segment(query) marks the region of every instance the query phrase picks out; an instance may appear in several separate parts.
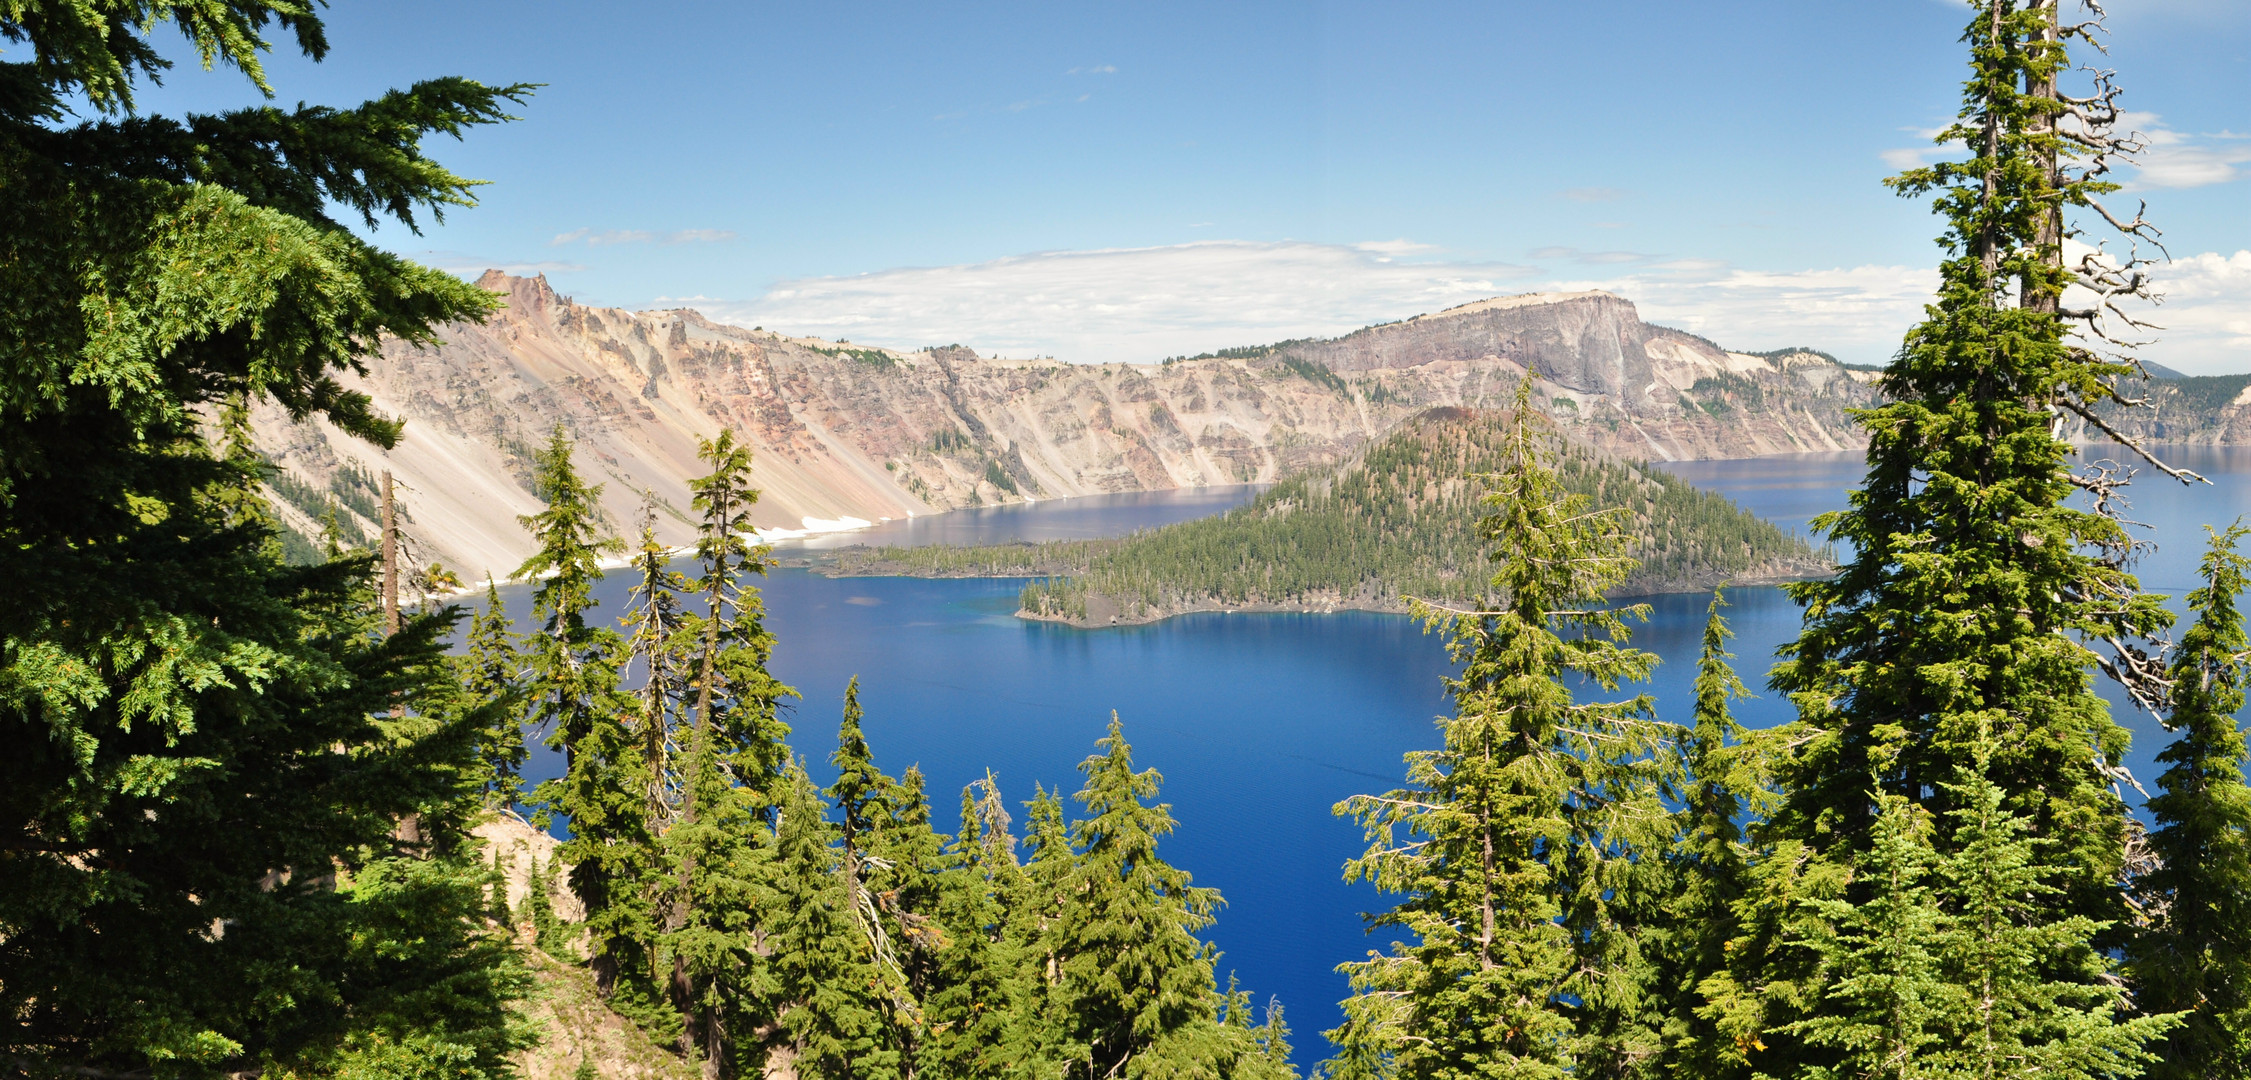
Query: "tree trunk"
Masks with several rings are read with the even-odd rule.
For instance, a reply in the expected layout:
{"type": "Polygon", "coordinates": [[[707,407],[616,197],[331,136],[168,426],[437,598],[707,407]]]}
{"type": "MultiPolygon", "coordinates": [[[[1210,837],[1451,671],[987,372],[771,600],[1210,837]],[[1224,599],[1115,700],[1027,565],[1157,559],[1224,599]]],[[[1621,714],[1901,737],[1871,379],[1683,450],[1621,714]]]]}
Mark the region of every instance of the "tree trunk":
{"type": "MultiPolygon", "coordinates": [[[[2063,266],[2063,210],[2061,200],[2056,198],[2043,210],[2034,243],[2044,262],[2059,269],[2063,266]]],[[[2060,309],[2060,295],[2041,288],[2029,279],[2021,283],[2020,303],[2025,309],[2052,315],[2060,309]]],[[[2042,0],[2038,7],[2045,15],[2037,40],[2039,47],[2051,49],[2060,46],[2057,0],[2042,0]]],[[[2061,181],[2059,153],[2051,147],[2037,152],[2036,157],[2044,179],[2051,189],[2060,191],[2061,181]]],[[[2036,102],[2054,102],[2058,93],[2053,75],[2038,79],[2027,79],[2026,94],[2036,102]]],[[[2057,118],[2044,114],[2029,125],[2028,134],[2039,136],[2054,133],[2057,118]]]]}
{"type": "Polygon", "coordinates": [[[381,505],[381,553],[383,568],[382,598],[385,634],[394,634],[399,630],[397,539],[393,475],[387,468],[382,474],[381,505]]]}

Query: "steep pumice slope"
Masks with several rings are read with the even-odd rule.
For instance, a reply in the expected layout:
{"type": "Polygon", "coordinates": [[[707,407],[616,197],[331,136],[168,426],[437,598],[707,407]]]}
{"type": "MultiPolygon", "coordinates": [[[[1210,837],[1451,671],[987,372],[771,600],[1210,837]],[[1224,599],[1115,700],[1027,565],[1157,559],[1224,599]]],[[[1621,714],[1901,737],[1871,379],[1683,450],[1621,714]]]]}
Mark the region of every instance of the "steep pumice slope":
{"type": "MultiPolygon", "coordinates": [[[[554,293],[545,280],[488,272],[479,284],[506,296],[508,308],[484,326],[448,326],[435,349],[389,344],[354,383],[408,423],[406,442],[388,456],[321,427],[260,415],[260,444],[288,476],[277,485],[288,521],[311,532],[328,489],[348,495],[386,467],[402,482],[417,554],[478,575],[511,570],[530,547],[515,518],[536,508],[527,488],[532,453],[557,423],[566,428],[620,532],[653,507],[660,536],[677,544],[689,539],[687,479],[700,474],[695,442],[730,427],[755,448],[763,527],[799,529],[853,518],[870,521],[999,501],[1256,481],[1341,459],[1408,416],[1436,406],[1498,406],[1528,364],[1545,382],[1540,398],[1575,435],[1628,457],[1691,458],[1834,449],[1857,444],[1842,409],[1870,401],[1870,390],[1811,352],[1765,357],[1727,352],[1700,338],[1642,323],[1629,302],[1604,292],[1495,299],[1323,341],[1288,343],[1157,365],[1080,365],[988,359],[957,345],[906,353],[717,324],[688,309],[635,312],[581,305],[554,293]]],[[[372,530],[363,498],[342,500],[346,529],[372,530]]]]}

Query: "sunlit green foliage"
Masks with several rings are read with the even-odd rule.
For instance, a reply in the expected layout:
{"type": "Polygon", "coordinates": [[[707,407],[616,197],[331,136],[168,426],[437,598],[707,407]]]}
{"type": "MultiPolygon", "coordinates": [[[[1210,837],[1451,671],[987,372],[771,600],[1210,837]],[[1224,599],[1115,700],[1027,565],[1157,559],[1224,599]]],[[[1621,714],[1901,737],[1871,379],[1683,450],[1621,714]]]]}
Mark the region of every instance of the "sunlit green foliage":
{"type": "Polygon", "coordinates": [[[2159,1045],[2159,1061],[2148,1071],[2153,1080],[2199,1080],[2217,1076],[2251,1075],[2251,790],[2245,782],[2246,741],[2235,717],[2244,709],[2251,652],[2239,604],[2251,567],[2236,546],[2250,530],[2239,523],[2214,532],[2200,568],[2204,584],[2186,597],[2195,620],[2182,638],[2170,667],[2173,702],[2167,725],[2177,737],[2157,758],[2165,768],[2146,807],[2154,822],[2148,841],[2159,865],[2135,882],[2135,893],[2154,924],[2127,949],[2138,1003],[2148,1012],[2186,1012],[2185,1023],[2159,1045]]]}
{"type": "Polygon", "coordinates": [[[379,250],[329,214],[414,225],[419,215],[470,204],[474,184],[423,156],[423,139],[497,121],[524,90],[439,79],[352,109],[265,107],[178,119],[132,112],[134,88],[171,66],[154,43],[162,37],[264,86],[261,32],[278,24],[315,60],[326,50],[316,8],[287,3],[18,0],[0,13],[0,421],[0,743],[0,834],[0,1069],[73,1075],[346,1074],[412,1057],[433,1077],[496,1077],[524,1035],[506,1017],[523,975],[483,925],[481,876],[461,836],[479,786],[474,732],[490,719],[454,693],[441,641],[459,611],[415,615],[387,639],[373,619],[370,560],[297,548],[290,567],[260,489],[269,471],[247,440],[248,411],[267,402],[389,448],[400,430],[341,380],[386,338],[426,344],[440,322],[482,318],[497,300],[452,276],[379,250]]]}
{"type": "Polygon", "coordinates": [[[1617,702],[1578,702],[1570,687],[1582,681],[1609,693],[1648,676],[1656,658],[1626,646],[1629,619],[1646,618],[1646,608],[1609,609],[1601,598],[1632,571],[1624,508],[1597,510],[1588,496],[1567,491],[1557,470],[1555,442],[1525,383],[1500,430],[1499,459],[1477,535],[1493,554],[1490,608],[1422,608],[1463,668],[1448,680],[1456,711],[1441,721],[1442,747],[1407,756],[1409,788],[1346,800],[1336,810],[1361,822],[1370,846],[1346,873],[1401,899],[1371,922],[1410,935],[1386,952],[1340,966],[1354,986],[1343,1026],[1329,1034],[1343,1052],[1330,1068],[1338,1076],[1563,1078],[1585,1069],[1604,1075],[1655,1051],[1647,963],[1619,909],[1671,839],[1672,821],[1661,802],[1655,756],[1667,738],[1646,695],[1617,702]]]}
{"type": "MultiPolygon", "coordinates": [[[[2057,418],[2114,403],[2134,366],[2075,341],[2060,303],[2075,275],[2064,267],[2065,216],[2116,186],[2072,162],[2086,144],[2053,81],[2072,69],[2066,44],[2096,31],[2060,18],[2054,4],[1986,0],[1973,5],[1963,36],[1970,63],[1959,118],[1938,136],[1949,156],[1888,181],[1902,195],[1931,195],[1945,224],[1938,294],[1879,381],[1886,402],[1856,416],[1870,437],[1866,483],[1815,527],[1853,550],[1836,577],[1789,586],[1807,616],[1771,679],[1799,711],[1777,774],[1782,800],[1764,825],[1748,930],[1731,959],[1738,985],[1757,988],[1764,1033],[1752,1063],[1771,1075],[1860,1075],[1862,1044],[1837,1025],[1872,1006],[1838,992],[1835,967],[1844,911],[1866,909],[1898,872],[1896,816],[1912,813],[1927,834],[1936,920],[1984,919],[1993,953],[1982,968],[1933,953],[1929,1049],[1900,1042],[1904,1070],[1951,1069],[1973,1025],[1963,1008],[2065,1010],[2041,1021],[1987,1014],[1989,1039],[2013,1040],[2041,1075],[2107,1075],[2153,1027],[2100,1028],[2117,978],[2100,958],[2126,934],[2123,874],[2128,816],[2114,774],[2129,739],[2093,686],[2098,644],[2113,653],[2171,621],[2123,565],[2132,544],[2120,520],[2069,502],[2079,485],[2057,418]],[[1950,875],[1976,846],[2043,869],[2033,891],[1999,901],[1950,875]]],[[[2138,675],[2130,687],[2148,701],[2162,692],[2138,675]]]]}

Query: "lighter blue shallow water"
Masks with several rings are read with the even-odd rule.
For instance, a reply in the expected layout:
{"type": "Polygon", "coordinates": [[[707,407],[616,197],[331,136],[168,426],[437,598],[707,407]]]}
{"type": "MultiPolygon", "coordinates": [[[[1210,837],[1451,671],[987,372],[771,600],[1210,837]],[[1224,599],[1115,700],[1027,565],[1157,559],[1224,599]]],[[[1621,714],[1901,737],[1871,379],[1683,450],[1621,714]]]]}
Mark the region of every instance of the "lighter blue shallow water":
{"type": "MultiPolygon", "coordinates": [[[[879,764],[894,774],[913,764],[925,772],[940,828],[952,826],[961,787],[992,769],[1012,802],[1031,798],[1035,784],[1076,791],[1077,767],[1116,710],[1141,766],[1159,769],[1178,827],[1161,852],[1228,901],[1209,937],[1222,951],[1220,974],[1235,972],[1258,998],[1280,997],[1296,1029],[1301,1063],[1319,1059],[1346,985],[1333,967],[1386,943],[1363,935],[1359,915],[1381,899],[1341,881],[1340,865],[1362,848],[1356,827],[1329,814],[1336,800],[1396,785],[1404,752],[1433,745],[1446,665],[1440,644],[1405,617],[1369,614],[1194,614],[1150,626],[1086,631],[1013,619],[1020,581],[823,578],[801,570],[778,570],[765,582],[776,674],[804,695],[790,712],[794,744],[824,782],[846,680],[859,675],[868,735],[879,764]]],[[[1000,541],[1106,535],[1220,511],[1251,496],[1239,487],[1062,501],[924,518],[853,537],[887,543],[1000,541]]],[[[2147,586],[2177,595],[2191,587],[2204,524],[2251,511],[2251,448],[2176,450],[2182,464],[2208,472],[2217,483],[2191,491],[2145,483],[2137,508],[2163,546],[2141,566],[2147,586]]],[[[1667,467],[1801,533],[1811,515],[1840,507],[1863,467],[1856,454],[1683,463],[1667,467]]],[[[1663,660],[1650,687],[1662,717],[1683,715],[1708,596],[1653,597],[1653,616],[1634,639],[1663,660]]],[[[1776,648],[1797,632],[1798,610],[1777,588],[1731,590],[1739,671],[1758,690],[1776,648]]],[[[2134,771],[2147,778],[2163,734],[2148,717],[2120,709],[2137,734],[2134,771]]],[[[1737,709],[1755,727],[1787,719],[1786,703],[1769,692],[1737,709]]],[[[626,583],[615,576],[600,593],[605,614],[622,612],[626,583]]],[[[525,597],[520,587],[508,599],[520,616],[525,597]]],[[[532,771],[556,768],[548,755],[532,771]]]]}

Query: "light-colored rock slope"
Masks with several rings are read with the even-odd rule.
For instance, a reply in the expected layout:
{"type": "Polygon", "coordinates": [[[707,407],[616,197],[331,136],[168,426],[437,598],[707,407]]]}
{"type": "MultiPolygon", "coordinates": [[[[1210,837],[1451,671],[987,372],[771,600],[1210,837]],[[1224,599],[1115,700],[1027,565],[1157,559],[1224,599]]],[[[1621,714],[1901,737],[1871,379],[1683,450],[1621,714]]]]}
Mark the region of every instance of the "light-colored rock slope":
{"type": "MultiPolygon", "coordinates": [[[[554,293],[545,280],[488,273],[479,284],[506,295],[507,309],[482,326],[447,326],[433,349],[390,343],[352,383],[408,422],[404,443],[387,454],[316,423],[298,425],[271,411],[257,417],[260,446],[299,482],[324,489],[350,466],[396,474],[410,518],[405,530],[420,561],[439,560],[471,579],[514,569],[531,547],[516,518],[539,508],[528,489],[533,453],[558,423],[570,434],[587,478],[604,484],[604,508],[621,534],[636,527],[646,501],[665,542],[690,540],[688,479],[701,474],[696,443],[729,427],[754,448],[762,527],[795,529],[850,517],[871,521],[994,502],[1267,480],[1296,469],[1338,460],[1408,416],[1434,406],[1501,405],[1528,364],[1543,379],[1539,400],[1579,435],[1631,458],[1709,458],[1857,446],[1842,409],[1868,403],[1872,392],[1811,352],[1764,358],[1728,352],[1698,337],[1642,323],[1629,301],[1604,293],[1501,298],[1319,341],[1156,365],[1089,365],[988,359],[960,346],[905,353],[717,324],[688,309],[637,312],[581,305],[554,293]]],[[[282,506],[286,520],[311,534],[319,506],[282,506]]]]}

